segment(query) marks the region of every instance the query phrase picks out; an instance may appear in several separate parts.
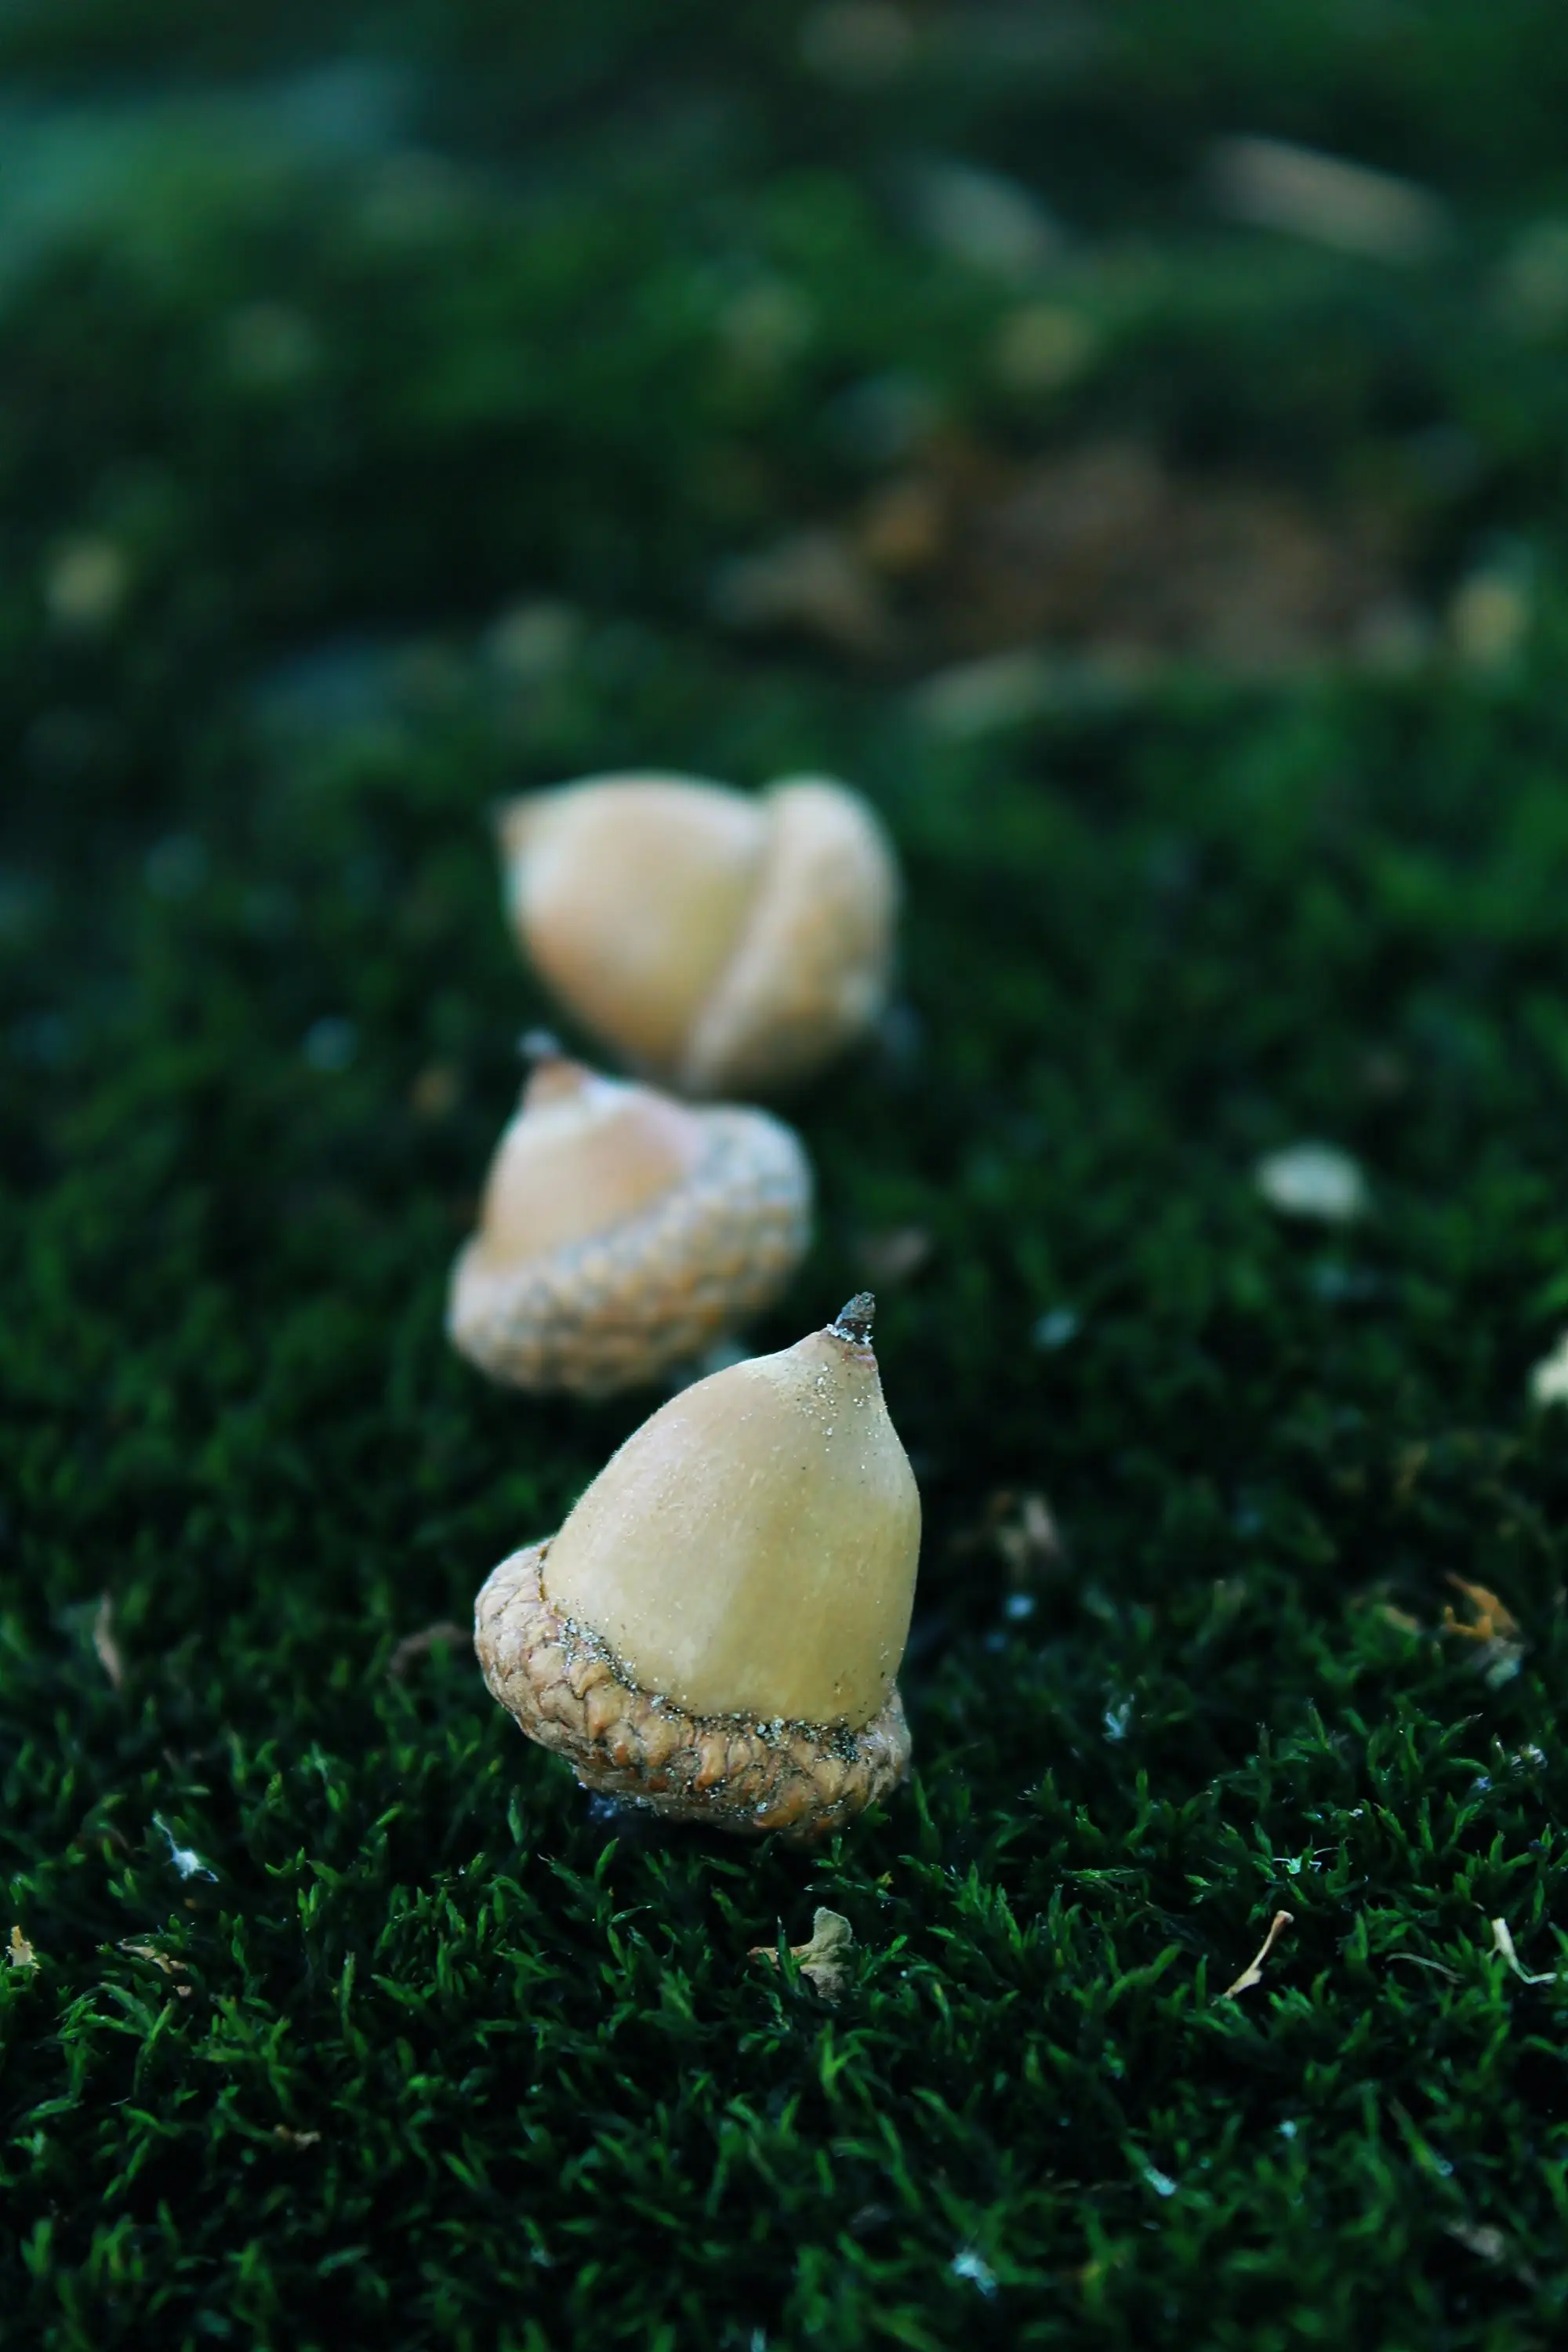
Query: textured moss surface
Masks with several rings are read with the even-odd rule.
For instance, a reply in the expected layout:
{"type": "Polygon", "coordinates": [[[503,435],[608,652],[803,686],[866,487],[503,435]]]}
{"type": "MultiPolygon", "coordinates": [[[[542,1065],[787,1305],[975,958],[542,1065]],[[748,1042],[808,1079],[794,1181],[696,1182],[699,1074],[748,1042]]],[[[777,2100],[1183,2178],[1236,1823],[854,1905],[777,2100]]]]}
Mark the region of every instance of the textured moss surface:
{"type": "Polygon", "coordinates": [[[0,1969],[0,2284],[6,2344],[334,2347],[1379,2346],[1500,2352],[1560,2342],[1568,2285],[1563,1900],[1564,1423],[1528,1390],[1568,1310],[1568,715],[1563,700],[1568,327],[1561,11],[1189,5],[994,14],[611,5],[252,9],[22,0],[0,22],[0,1825],[16,1937],[0,1969]],[[833,769],[876,797],[908,864],[903,1006],[875,1051],[795,1106],[822,1182],[821,1242],[763,1345],[823,1321],[912,1228],[927,1262],[883,1289],[878,1347],[929,1527],[907,1688],[918,1776],[885,1811],[806,1862],[604,1817],[488,1701],[455,1623],[499,1557],[550,1528],[644,1407],[530,1407],[483,1388],[441,1340],[444,1276],[518,1079],[511,1040],[544,1010],[501,931],[487,811],[517,784],[636,761],[736,778],[833,769]],[[1131,529],[1076,640],[1000,672],[952,671],[1014,643],[962,565],[883,582],[878,635],[809,610],[791,632],[740,633],[724,566],[809,523],[851,541],[890,484],[969,499],[1107,436],[1154,457],[1194,511],[1265,492],[1367,555],[1366,610],[1244,677],[1177,614],[1130,665],[1115,617],[1173,562],[1161,530],[1131,529]],[[1447,207],[1405,261],[1251,230],[1214,204],[1208,142],[1239,131],[1321,142],[1429,182],[1447,207]],[[1369,1204],[1340,1227],[1282,1217],[1258,1192],[1258,1156],[1318,1137],[1354,1157],[1369,1204]],[[838,2004],[751,1949],[804,1941],[819,1904],[853,1925],[852,1981],[838,2004]],[[977,197],[952,159],[1006,175],[1013,247],[977,197]],[[1225,1998],[1279,1909],[1293,1916],[1251,1990],[1225,1998]]]}

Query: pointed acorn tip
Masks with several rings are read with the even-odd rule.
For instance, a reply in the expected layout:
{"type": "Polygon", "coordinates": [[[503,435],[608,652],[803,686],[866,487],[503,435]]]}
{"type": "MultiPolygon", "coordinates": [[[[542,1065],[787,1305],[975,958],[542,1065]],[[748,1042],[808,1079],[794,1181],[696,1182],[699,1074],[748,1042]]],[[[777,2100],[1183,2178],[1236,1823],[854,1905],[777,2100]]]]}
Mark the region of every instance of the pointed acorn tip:
{"type": "Polygon", "coordinates": [[[544,1027],[533,1027],[523,1033],[519,1038],[517,1050],[521,1058],[531,1067],[565,1058],[563,1046],[555,1034],[544,1027]]]}
{"type": "Polygon", "coordinates": [[[526,1066],[521,1106],[526,1109],[542,1109],[549,1104],[571,1099],[580,1095],[592,1082],[589,1071],[567,1054],[557,1036],[543,1027],[528,1031],[518,1040],[518,1051],[526,1066]]]}
{"type": "Polygon", "coordinates": [[[829,1328],[835,1336],[858,1346],[870,1346],[876,1307],[875,1295],[863,1290],[847,1302],[829,1328]]]}

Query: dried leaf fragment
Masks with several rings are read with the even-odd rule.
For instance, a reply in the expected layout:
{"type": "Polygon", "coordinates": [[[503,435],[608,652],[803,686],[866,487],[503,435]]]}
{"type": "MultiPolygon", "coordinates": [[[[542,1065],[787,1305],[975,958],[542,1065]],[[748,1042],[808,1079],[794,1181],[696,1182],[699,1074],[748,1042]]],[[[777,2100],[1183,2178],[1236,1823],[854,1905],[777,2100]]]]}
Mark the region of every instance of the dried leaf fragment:
{"type": "Polygon", "coordinates": [[[1510,2242],[1503,2231],[1494,2225],[1460,2221],[1445,2223],[1445,2234],[1489,2266],[1505,2265],[1511,2275],[1531,2288],[1536,2284],[1536,2274],[1529,2263],[1517,2259],[1510,2260],[1510,2242]]]}
{"type": "Polygon", "coordinates": [[[463,1647],[471,1644],[472,1636],[469,1629],[452,1621],[438,1621],[400,1640],[389,1658],[386,1670],[389,1679],[402,1679],[411,1664],[439,1643],[463,1647]]]}
{"type": "Polygon", "coordinates": [[[752,554],[732,559],[719,569],[711,600],[720,625],[739,633],[790,632],[816,639],[835,650],[872,658],[883,657],[892,649],[895,635],[878,582],[853,544],[838,531],[822,529],[798,531],[752,554]]]}
{"type": "Polygon", "coordinates": [[[858,542],[862,556],[878,572],[899,579],[928,572],[942,556],[946,525],[941,487],[918,477],[904,477],[878,492],[864,509],[859,521],[858,542]]]}
{"type": "Polygon", "coordinates": [[[999,1488],[989,1494],[981,1521],[953,1538],[953,1551],[963,1554],[984,1549],[994,1550],[1004,1562],[1013,1585],[1022,1589],[1063,1566],[1067,1558],[1067,1545],[1046,1496],[1038,1491],[999,1488]]]}
{"type": "Polygon", "coordinates": [[[1282,1908],[1274,1915],[1264,1940],[1254,1958],[1232,1984],[1226,1988],[1221,1998],[1229,2000],[1258,1985],[1261,1980],[1263,1969],[1274,1947],[1284,1932],[1293,1925],[1293,1915],[1282,1908]]]}
{"type": "Polygon", "coordinates": [[[13,1969],[23,1971],[37,1970],[39,1964],[34,1948],[24,1935],[19,1925],[13,1924],[10,1933],[8,1958],[13,1969]]]}
{"type": "Polygon", "coordinates": [[[1520,1631],[1518,1622],[1505,1603],[1492,1591],[1450,1573],[1446,1580],[1470,1602],[1474,1615],[1464,1620],[1457,1615],[1451,1604],[1444,1604],[1443,1631],[1479,1642],[1517,1639],[1520,1631]]]}
{"type": "MultiPolygon", "coordinates": [[[[836,2003],[847,1987],[849,1978],[848,1955],[855,1939],[848,1919],[830,1909],[821,1906],[815,1911],[811,1938],[805,1943],[789,1948],[802,1975],[809,1979],[824,2000],[836,2003]]],[[[748,1958],[761,1958],[777,1968],[780,1958],[775,1948],[763,1946],[750,1948],[748,1958]]]]}
{"type": "Polygon", "coordinates": [[[42,586],[49,619],[61,633],[83,637],[106,633],[119,618],[132,585],[132,569],[125,552],[109,538],[79,533],[58,543],[46,564],[42,586]]]}
{"type": "Polygon", "coordinates": [[[1506,2251],[1507,2242],[1502,2231],[1491,2225],[1474,2225],[1460,2221],[1445,2224],[1445,2233],[1488,2263],[1496,2263],[1501,2261],[1506,2251]]]}
{"type": "Polygon", "coordinates": [[[858,91],[876,88],[899,79],[918,53],[919,33],[905,10],[888,0],[826,0],[803,18],[800,39],[802,58],[810,69],[833,85],[858,91]]]}
{"type": "Polygon", "coordinates": [[[932,733],[961,740],[972,740],[1023,725],[1051,707],[1063,692],[1062,668],[1037,649],[1023,648],[967,659],[933,671],[915,688],[912,698],[918,721],[932,733]]]}
{"type": "MultiPolygon", "coordinates": [[[[149,1944],[130,1939],[121,1939],[116,1948],[153,1962],[164,1976],[172,1978],[188,1973],[187,1964],[149,1944]]],[[[192,1986],[175,1982],[171,1989],[179,1999],[189,2000],[192,1995],[192,1986]]]]}
{"type": "Polygon", "coordinates": [[[1016,1496],[1016,1506],[994,1527],[994,1542],[1015,1582],[1021,1584],[1061,1560],[1066,1551],[1062,1538],[1046,1496],[1032,1489],[1016,1496]]]}
{"type": "Polygon", "coordinates": [[[1397,1460],[1394,1493],[1395,1501],[1402,1506],[1408,1502],[1415,1486],[1430,1459],[1431,1448],[1426,1442],[1417,1442],[1403,1449],[1397,1460]]]}
{"type": "Polygon", "coordinates": [[[446,1118],[456,1106],[461,1092],[461,1075],[453,1065],[442,1062],[433,1062],[426,1065],[416,1074],[409,1091],[409,1106],[415,1117],[428,1124],[446,1118]]]}
{"type": "Polygon", "coordinates": [[[1493,1937],[1492,1954],[1501,1957],[1511,1972],[1525,1985],[1532,1986],[1561,1981],[1557,1969],[1534,1972],[1526,1970],[1519,1959],[1508,1925],[1504,1919],[1498,1917],[1489,1922],[1493,1937]]]}
{"type": "Polygon", "coordinates": [[[1460,662],[1469,668],[1485,672],[1505,671],[1518,660],[1529,638],[1534,615],[1530,583],[1498,566],[1480,568],[1461,583],[1451,600],[1448,616],[1450,636],[1460,662]]]}
{"type": "Polygon", "coordinates": [[[124,1659],[114,1631],[114,1606],[112,1597],[106,1592],[100,1596],[93,1620],[92,1632],[93,1647],[112,1689],[118,1693],[123,1686],[125,1676],[124,1659]]]}
{"type": "Polygon", "coordinates": [[[933,1253],[934,1242],[929,1230],[916,1223],[865,1232],[858,1239],[856,1251],[857,1264],[868,1281],[879,1289],[893,1287],[910,1279],[923,1269],[933,1253]]]}
{"type": "Polygon", "coordinates": [[[165,1976],[188,1973],[187,1964],[161,1950],[153,1945],[130,1939],[121,1939],[116,1948],[153,1962],[165,1976]]]}
{"type": "Polygon", "coordinates": [[[1490,1686],[1495,1688],[1516,1675],[1527,1649],[1516,1619],[1500,1598],[1487,1588],[1450,1574],[1447,1580],[1463,1595],[1472,1613],[1461,1618],[1449,1603],[1445,1605],[1441,1631],[1477,1643],[1474,1664],[1490,1686]]]}

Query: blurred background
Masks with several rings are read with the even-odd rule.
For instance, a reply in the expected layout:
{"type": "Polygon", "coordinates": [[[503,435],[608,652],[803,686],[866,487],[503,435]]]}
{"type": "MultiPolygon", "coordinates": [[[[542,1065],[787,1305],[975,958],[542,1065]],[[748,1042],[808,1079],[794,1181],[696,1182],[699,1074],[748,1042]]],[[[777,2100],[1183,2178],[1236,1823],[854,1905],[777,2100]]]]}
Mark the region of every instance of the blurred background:
{"type": "Polygon", "coordinates": [[[1258,676],[1323,667],[1504,666],[1554,621],[1563,515],[1568,224],[1563,141],[1568,25],[1542,0],[1492,13],[1427,0],[1094,5],[950,5],[845,0],[761,10],[603,0],[566,12],[452,4],[211,8],[173,0],[9,0],[0,8],[1,724],[24,783],[100,812],[167,790],[171,728],[241,682],[279,721],[348,718],[475,687],[514,757],[559,767],[607,748],[583,706],[645,675],[659,643],[739,667],[805,659],[910,691],[923,725],[965,737],[1065,696],[1133,694],[1169,664],[1258,676]]]}

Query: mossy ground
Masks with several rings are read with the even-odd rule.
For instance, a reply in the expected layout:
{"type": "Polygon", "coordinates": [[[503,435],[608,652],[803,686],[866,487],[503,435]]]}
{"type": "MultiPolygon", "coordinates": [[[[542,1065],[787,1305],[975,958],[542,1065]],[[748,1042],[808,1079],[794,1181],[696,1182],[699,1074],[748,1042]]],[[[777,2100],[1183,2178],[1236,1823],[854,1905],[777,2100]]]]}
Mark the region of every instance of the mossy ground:
{"type": "MultiPolygon", "coordinates": [[[[1561,144],[1568,42],[1558,9],[1157,6],[1001,14],[641,6],[247,9],[25,0],[0,13],[0,752],[5,782],[0,903],[0,1779],[15,1959],[0,1968],[0,2284],[6,2345],[346,2347],[1360,2346],[1496,2352],[1561,2342],[1568,2280],[1562,1738],[1568,1448],[1526,1385],[1568,1311],[1567,248],[1561,144]],[[502,935],[487,809],[517,784],[631,761],[737,778],[826,767],[874,794],[908,864],[903,1009],[877,1050],[796,1106],[822,1181],[821,1244],[763,1344],[823,1320],[903,1228],[930,1241],[925,1266],[884,1289],[878,1345],[928,1509],[920,1612],[906,1678],[919,1772],[900,1799],[809,1861],[605,1820],[499,1714],[460,1641],[398,1646],[454,1620],[505,1550],[548,1529],[645,1407],[529,1406],[487,1390],[443,1345],[441,1290],[540,1002],[502,935]],[[919,681],[976,645],[960,585],[892,580],[885,646],[739,635],[714,617],[715,572],[805,520],[845,531],[889,478],[1021,467],[1111,434],[1194,482],[1264,478],[1334,532],[1353,514],[1404,601],[1404,667],[1344,657],[1353,631],[1251,679],[1177,645],[1175,661],[995,673],[934,704],[919,681]],[[1215,215],[1202,166],[1211,137],[1262,131],[1340,147],[1429,182],[1449,207],[1428,253],[1401,262],[1265,236],[1215,215]],[[1371,1208],[1342,1230],[1289,1223],[1256,1190],[1258,1155],[1315,1136],[1357,1158],[1371,1208]],[[1067,229],[1011,278],[930,157],[961,155],[1034,186],[1067,229]],[[818,1904],[854,1926],[853,1981],[837,2008],[751,1948],[805,1939],[818,1904]],[[1441,1628],[1458,1578],[1501,1597],[1518,1629],[1502,1648],[1441,1628]],[[1035,375],[994,362],[1012,315],[1034,305],[1035,375]],[[1224,1998],[1280,1908],[1293,1918],[1251,1990],[1224,1998]]],[[[1157,532],[1121,551],[1140,581],[1167,560],[1157,532]]]]}

